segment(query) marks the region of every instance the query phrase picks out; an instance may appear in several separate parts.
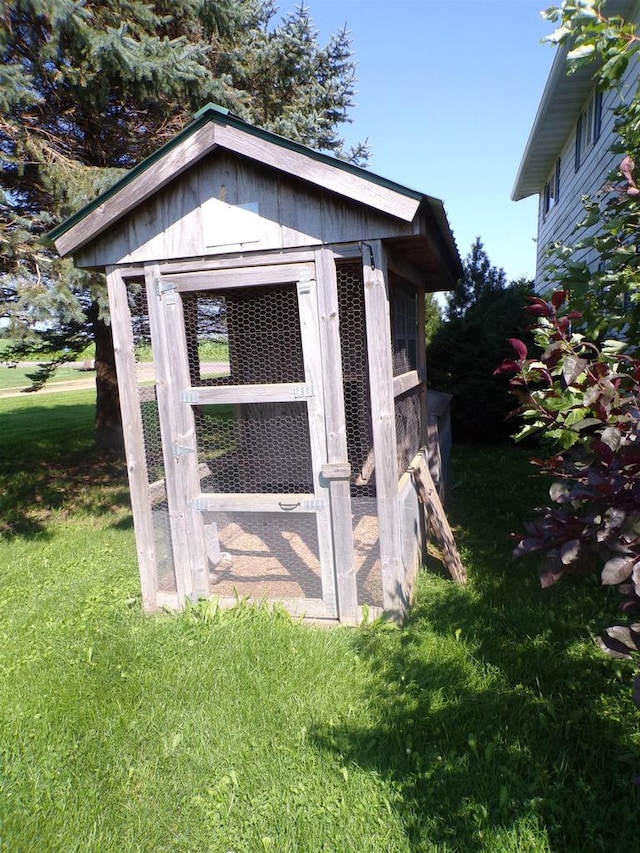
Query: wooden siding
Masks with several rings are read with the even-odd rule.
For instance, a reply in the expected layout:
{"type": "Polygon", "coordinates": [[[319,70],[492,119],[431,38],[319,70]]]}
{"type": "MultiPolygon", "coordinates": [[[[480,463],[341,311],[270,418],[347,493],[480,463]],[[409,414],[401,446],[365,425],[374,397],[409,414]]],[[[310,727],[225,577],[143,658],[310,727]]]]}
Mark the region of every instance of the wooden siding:
{"type": "Polygon", "coordinates": [[[216,150],[112,226],[108,231],[77,251],[73,258],[78,267],[99,269],[111,264],[144,263],[252,251],[282,250],[296,247],[414,235],[414,226],[300,181],[244,158],[216,150]]]}
{"type": "Polygon", "coordinates": [[[370,180],[364,170],[360,175],[286,146],[279,145],[230,125],[216,125],[216,142],[222,146],[252,159],[288,173],[301,179],[411,223],[416,215],[420,202],[415,193],[409,195],[370,180]]]}

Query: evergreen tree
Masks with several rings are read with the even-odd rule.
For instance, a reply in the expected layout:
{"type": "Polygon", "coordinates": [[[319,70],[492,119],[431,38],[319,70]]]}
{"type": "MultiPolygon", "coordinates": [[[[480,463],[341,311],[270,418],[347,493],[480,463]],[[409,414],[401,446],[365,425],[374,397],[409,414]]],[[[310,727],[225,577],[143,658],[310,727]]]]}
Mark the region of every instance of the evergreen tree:
{"type": "Polygon", "coordinates": [[[505,271],[492,265],[482,243],[481,238],[477,237],[463,263],[464,278],[460,282],[449,298],[447,305],[447,320],[463,317],[469,308],[488,293],[494,293],[504,289],[507,283],[505,271]]]}
{"type": "Polygon", "coordinates": [[[435,335],[442,324],[442,310],[434,293],[425,293],[425,338],[427,346],[432,341],[435,335]]]}
{"type": "Polygon", "coordinates": [[[355,66],[346,30],[335,35],[322,47],[307,10],[302,6],[274,26],[275,7],[270,0],[5,0],[0,9],[0,274],[1,315],[10,318],[12,339],[20,343],[13,355],[38,352],[49,356],[50,365],[33,377],[38,388],[56,365],[94,340],[97,390],[96,438],[101,449],[121,451],[122,439],[109,319],[102,277],[75,270],[38,243],[40,236],[119,178],[123,173],[174,135],[206,101],[215,101],[247,120],[307,145],[359,162],[366,160],[366,145],[344,153],[338,130],[352,107],[355,66]]]}
{"type": "Polygon", "coordinates": [[[465,277],[459,291],[454,292],[447,305],[447,317],[428,344],[427,353],[429,386],[453,395],[451,406],[452,430],[456,440],[489,442],[503,440],[512,432],[512,424],[506,419],[514,406],[508,384],[503,376],[494,375],[496,368],[511,352],[509,338],[531,339],[527,328],[530,322],[524,310],[534,285],[524,278],[507,284],[505,271],[492,265],[478,237],[463,263],[465,277]]]}

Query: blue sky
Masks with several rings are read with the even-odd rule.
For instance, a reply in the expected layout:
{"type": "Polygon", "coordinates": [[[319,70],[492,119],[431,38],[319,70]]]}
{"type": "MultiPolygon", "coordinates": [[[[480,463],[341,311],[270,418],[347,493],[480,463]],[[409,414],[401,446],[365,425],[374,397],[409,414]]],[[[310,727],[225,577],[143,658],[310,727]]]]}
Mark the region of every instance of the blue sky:
{"type": "MultiPolygon", "coordinates": [[[[539,15],[549,4],[542,0],[304,0],[323,42],[346,23],[358,65],[357,105],[351,114],[354,122],[343,130],[347,144],[368,138],[372,153],[368,167],[378,174],[443,200],[461,254],[464,258],[476,236],[481,236],[492,263],[505,269],[509,279],[535,274],[535,245],[537,198],[511,203],[510,192],[553,58],[554,47],[539,42],[553,27],[539,15]]],[[[299,3],[280,0],[280,14],[290,11],[299,3]]]]}

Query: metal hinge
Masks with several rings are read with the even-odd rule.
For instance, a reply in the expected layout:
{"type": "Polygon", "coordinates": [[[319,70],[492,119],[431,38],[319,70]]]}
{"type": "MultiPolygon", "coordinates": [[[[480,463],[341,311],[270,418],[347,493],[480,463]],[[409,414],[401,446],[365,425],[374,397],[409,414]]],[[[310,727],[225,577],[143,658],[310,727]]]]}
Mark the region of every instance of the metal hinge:
{"type": "Polygon", "coordinates": [[[157,276],[155,280],[157,294],[159,298],[166,294],[167,294],[166,304],[174,304],[176,300],[176,285],[175,283],[157,276]]]}
{"type": "Polygon", "coordinates": [[[311,291],[311,286],[315,280],[314,278],[300,279],[297,286],[299,295],[308,295],[311,291]]]}
{"type": "Polygon", "coordinates": [[[304,511],[314,512],[321,511],[325,509],[325,502],[322,500],[308,500],[303,502],[301,506],[304,511]]]}
{"type": "Polygon", "coordinates": [[[181,445],[176,442],[173,442],[174,453],[174,457],[176,460],[186,455],[196,453],[194,448],[181,445]]]}
{"type": "Polygon", "coordinates": [[[198,389],[192,388],[191,389],[181,392],[179,396],[180,402],[194,404],[198,403],[200,398],[200,393],[198,389]]]}
{"type": "Polygon", "coordinates": [[[304,383],[296,386],[294,390],[294,397],[297,399],[306,399],[310,398],[314,396],[314,392],[312,383],[304,383]]]}

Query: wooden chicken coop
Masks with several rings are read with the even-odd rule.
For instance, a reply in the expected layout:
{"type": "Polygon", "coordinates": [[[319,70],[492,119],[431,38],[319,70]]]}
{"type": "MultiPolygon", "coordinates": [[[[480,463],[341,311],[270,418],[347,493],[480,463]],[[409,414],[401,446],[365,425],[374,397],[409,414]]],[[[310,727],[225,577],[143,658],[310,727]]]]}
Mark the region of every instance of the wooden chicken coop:
{"type": "Polygon", "coordinates": [[[61,255],[72,256],[77,267],[106,272],[144,607],[184,607],[185,600],[217,595],[224,604],[245,596],[282,602],[293,613],[319,619],[355,621],[364,609],[404,613],[426,542],[425,522],[409,466],[428,444],[424,316],[424,291],[450,290],[462,273],[456,247],[440,201],[245,123],[218,106],[208,105],[176,136],[107,191],[49,234],[61,255]]]}

